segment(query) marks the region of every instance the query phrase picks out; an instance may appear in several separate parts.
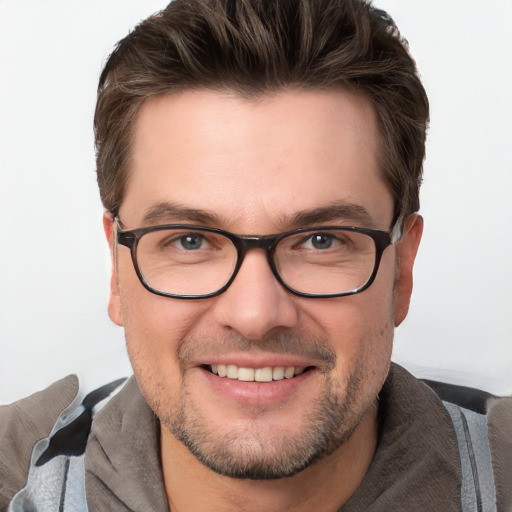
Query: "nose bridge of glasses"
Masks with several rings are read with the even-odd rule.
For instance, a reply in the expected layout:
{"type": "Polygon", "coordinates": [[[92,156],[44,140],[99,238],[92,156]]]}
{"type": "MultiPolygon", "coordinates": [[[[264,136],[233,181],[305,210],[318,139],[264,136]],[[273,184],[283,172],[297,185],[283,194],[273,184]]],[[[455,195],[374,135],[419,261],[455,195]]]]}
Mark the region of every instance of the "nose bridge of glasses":
{"type": "Polygon", "coordinates": [[[241,249],[245,252],[252,249],[262,249],[268,251],[275,241],[276,237],[272,235],[267,236],[245,235],[237,237],[239,241],[241,249]]]}
{"type": "Polygon", "coordinates": [[[273,273],[275,274],[275,267],[272,261],[272,250],[275,244],[277,237],[276,235],[267,235],[263,236],[251,235],[239,235],[233,240],[237,248],[238,254],[238,260],[237,269],[234,274],[236,274],[240,268],[248,251],[253,250],[261,250],[265,255],[273,273]]]}
{"type": "Polygon", "coordinates": [[[249,251],[256,250],[266,259],[272,273],[279,282],[281,282],[272,258],[273,249],[280,235],[265,235],[261,236],[257,235],[232,235],[231,239],[237,250],[238,256],[237,262],[229,283],[230,285],[238,274],[243,265],[246,256],[249,251]]]}
{"type": "Polygon", "coordinates": [[[239,257],[239,264],[240,266],[246,254],[249,250],[260,249],[265,253],[270,263],[271,259],[271,253],[277,237],[276,235],[266,235],[262,236],[252,235],[241,235],[236,237],[235,244],[237,246],[239,257]]]}

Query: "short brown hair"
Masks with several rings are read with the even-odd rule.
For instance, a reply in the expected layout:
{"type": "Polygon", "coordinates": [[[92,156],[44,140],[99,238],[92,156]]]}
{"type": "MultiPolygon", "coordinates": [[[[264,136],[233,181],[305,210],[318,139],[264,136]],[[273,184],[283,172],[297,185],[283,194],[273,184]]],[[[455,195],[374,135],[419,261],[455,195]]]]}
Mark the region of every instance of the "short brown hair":
{"type": "Polygon", "coordinates": [[[97,160],[97,174],[101,197],[105,208],[113,214],[118,214],[128,176],[134,123],[139,108],[147,98],[189,88],[221,90],[229,89],[244,95],[256,95],[285,88],[318,89],[349,87],[362,93],[375,107],[381,138],[381,167],[395,200],[396,214],[404,217],[419,209],[419,193],[425,149],[425,138],[429,113],[428,101],[406,44],[385,12],[373,8],[367,0],[174,0],[164,10],[140,23],[114,50],[101,74],[94,122],[97,160]]]}

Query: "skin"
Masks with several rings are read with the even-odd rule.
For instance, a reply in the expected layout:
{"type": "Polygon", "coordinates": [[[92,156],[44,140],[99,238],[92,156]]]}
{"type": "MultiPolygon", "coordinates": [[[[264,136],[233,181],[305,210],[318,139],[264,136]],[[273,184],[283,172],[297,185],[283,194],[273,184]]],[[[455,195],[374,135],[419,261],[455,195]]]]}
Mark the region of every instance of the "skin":
{"type": "MultiPolygon", "coordinates": [[[[310,299],[293,296],[276,281],[261,250],[250,250],[231,288],[216,298],[189,301],[160,297],[145,290],[135,274],[128,249],[119,247],[112,277],[109,311],[112,320],[125,328],[128,351],[140,389],[162,422],[161,439],[162,465],[167,496],[173,511],[275,511],[338,510],[358,488],[371,462],[377,442],[377,395],[389,371],[394,327],[406,316],[412,287],[412,268],[422,230],[422,219],[414,214],[405,222],[405,234],[400,243],[385,250],[376,280],[368,290],[353,296],[328,299],[310,299]],[[330,439],[313,461],[285,478],[269,480],[232,478],[201,463],[179,439],[183,431],[202,440],[201,448],[208,456],[220,452],[226,467],[241,462],[266,466],[277,457],[282,463],[306,451],[311,442],[305,433],[312,432],[315,437],[328,429],[330,439]],[[211,375],[202,364],[229,363],[252,367],[289,365],[311,367],[303,376],[273,384],[239,383],[211,375]],[[323,413],[334,413],[335,428],[321,423],[323,413]],[[301,446],[289,446],[292,439],[301,446]]],[[[274,234],[298,227],[297,213],[323,208],[323,224],[354,225],[388,230],[395,206],[378,166],[378,134],[374,112],[368,101],[355,93],[340,89],[327,91],[284,91],[251,99],[207,90],[182,92],[146,101],[136,120],[132,166],[119,216],[127,230],[151,224],[188,223],[217,227],[239,234],[274,234]],[[332,204],[356,206],[367,215],[332,213],[332,204]],[[202,211],[201,214],[177,211],[175,206],[202,211]]],[[[112,218],[106,213],[103,224],[112,249],[112,218]]]]}

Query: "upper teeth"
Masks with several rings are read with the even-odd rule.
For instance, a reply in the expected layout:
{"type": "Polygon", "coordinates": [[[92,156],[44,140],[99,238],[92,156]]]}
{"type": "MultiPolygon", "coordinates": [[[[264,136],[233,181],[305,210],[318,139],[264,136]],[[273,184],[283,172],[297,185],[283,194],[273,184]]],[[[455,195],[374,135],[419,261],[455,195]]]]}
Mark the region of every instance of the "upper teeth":
{"type": "Polygon", "coordinates": [[[241,381],[271,382],[273,380],[282,380],[286,378],[288,379],[300,374],[304,371],[304,367],[272,367],[256,368],[258,369],[239,367],[232,364],[226,365],[222,364],[216,365],[214,363],[211,367],[212,372],[220,376],[241,381]]]}

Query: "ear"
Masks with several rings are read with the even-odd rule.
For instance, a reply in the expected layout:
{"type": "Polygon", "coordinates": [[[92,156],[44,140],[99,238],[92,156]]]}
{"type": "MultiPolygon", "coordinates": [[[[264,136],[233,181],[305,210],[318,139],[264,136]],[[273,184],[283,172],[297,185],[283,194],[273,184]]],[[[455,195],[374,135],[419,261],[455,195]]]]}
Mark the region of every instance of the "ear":
{"type": "Polygon", "coordinates": [[[417,214],[413,214],[407,218],[404,224],[404,232],[401,240],[397,245],[397,267],[394,292],[394,322],[395,326],[400,325],[407,315],[413,286],[413,267],[423,230],[423,218],[417,214]]]}
{"type": "Polygon", "coordinates": [[[122,326],[123,322],[120,298],[116,256],[114,248],[114,220],[112,214],[105,212],[103,215],[103,225],[110,251],[111,259],[111,270],[110,291],[108,308],[108,312],[111,319],[117,325],[122,326]]]}

